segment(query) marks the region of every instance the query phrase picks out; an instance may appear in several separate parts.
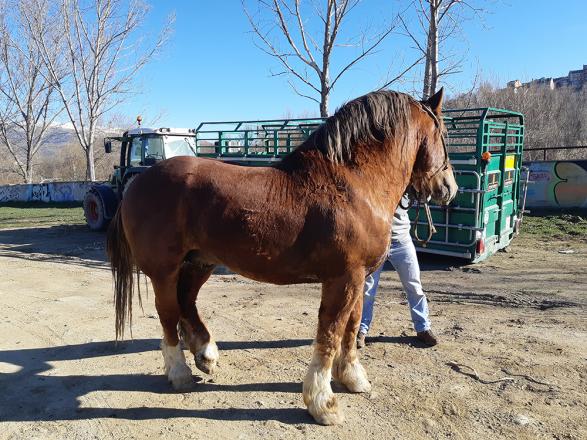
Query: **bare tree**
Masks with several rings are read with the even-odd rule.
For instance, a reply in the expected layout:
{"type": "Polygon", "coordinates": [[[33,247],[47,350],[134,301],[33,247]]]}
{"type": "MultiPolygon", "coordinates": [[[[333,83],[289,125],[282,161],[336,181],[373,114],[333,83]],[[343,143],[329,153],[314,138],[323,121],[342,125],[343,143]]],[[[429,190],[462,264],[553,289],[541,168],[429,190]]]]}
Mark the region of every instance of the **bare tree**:
{"type": "MultiPolygon", "coordinates": [[[[526,147],[533,148],[547,148],[566,146],[587,145],[587,90],[576,90],[572,88],[565,87],[552,90],[545,86],[525,86],[517,89],[511,88],[500,88],[485,81],[475,92],[460,95],[446,101],[445,105],[450,108],[483,107],[492,107],[503,108],[520,112],[525,115],[525,127],[524,142],[526,147]]],[[[574,159],[580,156],[581,152],[576,150],[551,151],[547,156],[552,159],[574,159]]],[[[543,151],[535,152],[529,152],[526,156],[530,160],[542,159],[544,155],[543,151]]]]}
{"type": "MultiPolygon", "coordinates": [[[[51,125],[63,108],[56,103],[55,89],[49,79],[43,62],[43,58],[28,28],[23,26],[22,17],[26,15],[33,18],[38,23],[39,31],[44,33],[48,27],[46,3],[29,0],[22,0],[18,2],[0,2],[0,142],[4,144],[15,165],[15,171],[25,183],[33,182],[35,158],[40,148],[44,145],[51,125]]],[[[55,59],[57,53],[53,49],[45,55],[51,59],[55,59]]]]}
{"type": "Polygon", "coordinates": [[[173,18],[172,16],[154,42],[147,41],[138,33],[149,11],[146,4],[138,0],[60,0],[60,5],[52,33],[42,33],[34,17],[26,17],[28,26],[35,38],[51,80],[54,84],[86,157],[86,179],[95,180],[94,157],[94,145],[99,124],[106,114],[134,92],[134,80],[136,75],[160,50],[170,35],[173,18]],[[63,55],[59,60],[54,61],[51,57],[53,46],[59,47],[63,55]],[[68,77],[62,79],[64,72],[68,77]]]}
{"type": "Polygon", "coordinates": [[[259,13],[254,16],[246,6],[245,0],[241,0],[252,29],[258,40],[256,44],[263,51],[277,60],[283,69],[274,75],[288,74],[291,78],[287,81],[296,94],[318,103],[322,117],[328,116],[329,99],[330,93],[342,76],[363,59],[374,53],[380,45],[392,32],[395,26],[393,23],[383,28],[380,32],[369,35],[365,32],[345,43],[338,43],[343,27],[353,9],[359,4],[361,0],[325,0],[322,7],[316,2],[309,1],[302,4],[301,0],[258,0],[259,13]],[[359,50],[332,74],[331,69],[335,49],[351,46],[359,50]],[[319,24],[314,26],[309,23],[311,17],[317,17],[319,24]],[[308,92],[303,92],[296,86],[296,82],[306,88],[308,92]],[[310,29],[317,29],[313,33],[310,29]]]}
{"type": "Polygon", "coordinates": [[[441,77],[460,72],[464,58],[454,53],[441,52],[444,42],[462,35],[462,26],[463,21],[474,18],[481,19],[485,10],[472,1],[462,0],[415,0],[411,3],[416,13],[418,27],[413,29],[400,14],[399,19],[404,32],[413,42],[417,51],[421,54],[420,60],[425,60],[422,97],[426,100],[437,91],[438,83],[441,77]]]}

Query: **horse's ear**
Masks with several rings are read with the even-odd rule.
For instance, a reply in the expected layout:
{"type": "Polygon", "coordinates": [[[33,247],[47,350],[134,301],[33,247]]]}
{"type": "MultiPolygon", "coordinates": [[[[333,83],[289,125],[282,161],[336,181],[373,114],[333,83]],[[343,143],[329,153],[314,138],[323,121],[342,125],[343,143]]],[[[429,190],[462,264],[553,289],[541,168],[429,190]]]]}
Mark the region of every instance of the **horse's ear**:
{"type": "Polygon", "coordinates": [[[442,87],[441,89],[428,99],[425,103],[437,116],[440,116],[441,112],[443,96],[443,92],[444,88],[442,87]]]}

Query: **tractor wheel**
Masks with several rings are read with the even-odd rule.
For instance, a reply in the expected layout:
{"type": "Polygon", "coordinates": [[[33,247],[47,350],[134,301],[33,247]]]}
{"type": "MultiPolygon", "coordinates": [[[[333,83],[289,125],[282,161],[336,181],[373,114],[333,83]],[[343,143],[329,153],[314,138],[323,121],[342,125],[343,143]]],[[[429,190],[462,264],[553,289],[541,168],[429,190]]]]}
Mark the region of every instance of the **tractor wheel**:
{"type": "Polygon", "coordinates": [[[84,215],[88,225],[91,230],[100,231],[105,229],[108,223],[108,221],[105,216],[105,208],[102,200],[96,192],[89,190],[84,198],[83,205],[84,215]]]}

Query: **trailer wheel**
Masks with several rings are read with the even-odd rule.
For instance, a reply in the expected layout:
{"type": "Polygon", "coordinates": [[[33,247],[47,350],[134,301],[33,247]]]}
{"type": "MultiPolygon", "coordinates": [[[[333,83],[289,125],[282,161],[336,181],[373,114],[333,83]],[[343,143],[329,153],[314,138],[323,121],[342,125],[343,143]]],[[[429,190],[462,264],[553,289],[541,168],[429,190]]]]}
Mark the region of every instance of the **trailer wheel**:
{"type": "Polygon", "coordinates": [[[83,202],[84,215],[87,223],[90,229],[96,231],[100,231],[105,229],[108,223],[108,221],[105,216],[105,208],[101,197],[95,192],[91,190],[87,192],[83,202]]]}

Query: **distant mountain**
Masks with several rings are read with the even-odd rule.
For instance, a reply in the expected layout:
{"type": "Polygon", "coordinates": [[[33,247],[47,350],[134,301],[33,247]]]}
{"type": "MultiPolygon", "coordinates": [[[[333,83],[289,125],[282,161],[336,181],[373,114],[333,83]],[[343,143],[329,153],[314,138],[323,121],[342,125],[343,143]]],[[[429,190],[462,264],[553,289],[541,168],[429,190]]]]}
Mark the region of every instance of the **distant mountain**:
{"type": "MultiPolygon", "coordinates": [[[[63,146],[71,144],[78,144],[78,140],[72,124],[70,123],[66,123],[64,124],[55,124],[48,128],[45,140],[44,145],[39,151],[39,154],[43,156],[56,155],[63,146]]],[[[104,135],[119,135],[125,130],[110,128],[106,129],[98,128],[98,139],[104,135]]]]}
{"type": "Polygon", "coordinates": [[[73,141],[77,141],[75,133],[72,126],[69,124],[65,124],[61,125],[55,125],[48,128],[46,133],[45,140],[45,148],[50,147],[59,147],[67,144],[73,141]]]}

